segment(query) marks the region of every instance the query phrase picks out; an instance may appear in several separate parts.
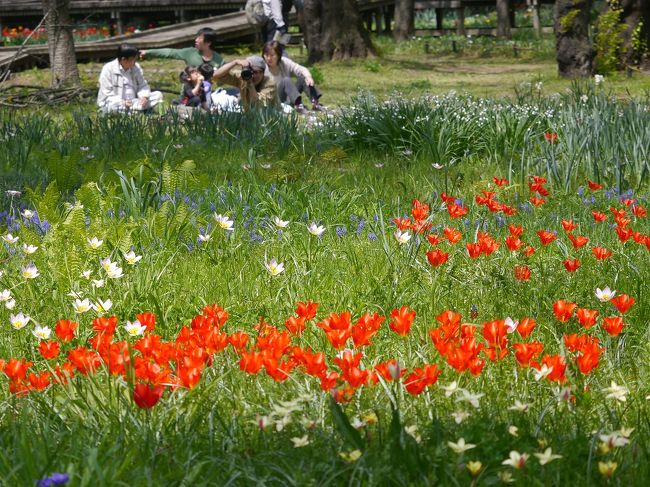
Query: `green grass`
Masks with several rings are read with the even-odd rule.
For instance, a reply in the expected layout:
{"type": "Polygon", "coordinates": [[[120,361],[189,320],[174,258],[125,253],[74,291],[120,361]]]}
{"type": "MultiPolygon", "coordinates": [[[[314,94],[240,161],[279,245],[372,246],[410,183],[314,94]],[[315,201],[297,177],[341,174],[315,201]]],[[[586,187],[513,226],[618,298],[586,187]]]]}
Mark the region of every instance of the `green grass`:
{"type": "MultiPolygon", "coordinates": [[[[614,230],[611,208],[625,208],[638,239],[650,232],[647,216],[631,216],[632,204],[648,208],[648,98],[624,96],[623,83],[607,78],[605,86],[531,77],[529,87],[507,88],[504,58],[478,60],[467,50],[449,66],[458,92],[459,72],[500,71],[494,90],[476,81],[474,94],[508,95],[508,99],[437,95],[448,65],[433,54],[416,58],[417,42],[386,48],[379,59],[319,66],[324,86],[342,109],[312,122],[267,112],[179,120],[173,117],[101,117],[78,110],[84,107],[0,113],[0,236],[18,235],[18,243],[0,242],[0,292],[7,288],[17,303],[11,311],[0,303],[0,360],[25,357],[37,371],[51,371],[76,346],[90,346],[96,312],[75,313],[74,298],[113,300],[110,312],[119,318],[114,342],[125,340],[134,357],[137,338],[127,336],[124,325],[145,310],[157,314],[156,333],[172,344],[206,304],[219,303],[230,315],[220,331],[231,336],[242,330],[258,341],[262,322],[282,330],[300,300],[319,302],[317,316],[290,345],[324,352],[329,370],[342,372],[334,361],[338,353],[319,326],[332,313],[351,312],[353,325],[366,311],[386,317],[369,346],[360,348],[364,369],[395,358],[408,375],[416,368],[435,363],[442,370],[438,381],[413,397],[402,383],[385,380],[359,388],[349,402],[335,403],[317,379],[298,367],[280,384],[263,371],[253,376],[240,370],[240,354],[230,345],[206,358],[194,349],[202,374],[195,388],[168,387],[153,409],[139,409],[132,400],[136,371],[111,375],[104,365],[85,377],[79,370],[68,383],[23,395],[10,394],[7,374],[0,374],[0,477],[3,485],[30,485],[53,472],[67,472],[71,485],[494,485],[508,480],[535,485],[642,485],[649,474],[648,360],[649,286],[648,249],[633,238],[621,243],[614,230]],[[484,324],[496,319],[534,317],[538,324],[529,339],[507,334],[510,353],[499,362],[488,361],[479,376],[455,370],[437,350],[429,334],[443,310],[455,310],[475,329],[475,339],[485,345],[484,324]],[[430,205],[429,232],[443,238],[437,247],[450,255],[444,266],[431,267],[425,253],[434,247],[420,234],[399,245],[392,218],[409,216],[414,197],[430,205]],[[567,356],[566,382],[560,385],[517,365],[511,346],[534,339],[544,343],[544,354],[567,356]],[[51,362],[39,357],[34,323],[53,328],[60,318],[79,322],[77,337],[51,362]],[[597,338],[603,349],[598,367],[588,375],[581,374],[563,337],[574,332],[597,338]],[[612,304],[597,300],[594,289],[606,286],[636,298],[619,336],[610,336],[601,325],[602,318],[620,315],[612,304]],[[556,319],[552,306],[559,298],[599,312],[598,324],[588,330],[556,319]],[[391,311],[404,305],[417,312],[409,334],[403,338],[390,329],[391,311]],[[502,245],[492,254],[470,259],[465,246],[479,238],[486,231],[502,245]],[[495,199],[517,209],[516,215],[493,214],[475,202],[484,190],[496,192],[495,199]],[[530,256],[507,250],[508,224],[523,226],[522,240],[537,250],[530,256]],[[531,205],[530,175],[547,176],[550,193],[541,207],[531,205]],[[590,242],[574,250],[560,222],[571,218],[590,242]],[[462,200],[469,213],[452,220],[440,195],[444,192],[462,200]],[[531,455],[521,471],[503,464],[513,450],[531,455]],[[123,278],[110,279],[99,261],[107,256],[124,270],[123,278]],[[18,331],[9,324],[10,314],[28,314],[35,322],[18,331]],[[461,230],[462,241],[453,246],[442,237],[445,226],[461,230]],[[563,457],[543,466],[534,455],[548,448],[563,457]],[[233,233],[220,229],[213,215],[226,215],[234,221],[233,233]],[[601,263],[590,249],[596,245],[612,250],[612,256],[601,263]],[[558,239],[543,247],[536,231],[556,231],[558,239]],[[40,270],[37,279],[22,278],[22,267],[31,262],[40,270]],[[612,382],[628,388],[625,402],[610,395],[612,382]],[[448,445],[461,439],[476,446],[460,454],[448,445]],[[286,268],[273,278],[265,266],[273,258],[286,268]],[[516,280],[514,267],[529,266],[530,281],[516,280]],[[568,273],[562,263],[568,258],[581,260],[578,272],[568,273]],[[308,233],[312,221],[327,227],[321,239],[308,233]],[[598,469],[609,461],[617,464],[609,481],[598,469]],[[586,188],[587,178],[602,183],[605,189],[593,192],[586,188]],[[129,266],[123,254],[132,250],[143,259],[129,266]],[[470,461],[482,462],[475,478],[466,467],[470,461]],[[607,222],[595,223],[592,210],[607,213],[607,222]],[[282,231],[272,222],[277,215],[290,223],[282,231]],[[503,188],[492,183],[493,175],[510,180],[503,188]],[[358,89],[353,79],[367,91],[345,104],[358,89]],[[97,250],[88,245],[93,236],[104,241],[97,250]],[[615,432],[617,446],[607,447],[607,435],[615,432]],[[546,132],[557,133],[557,142],[546,142],[546,132]],[[40,247],[26,256],[23,243],[40,247]],[[18,212],[27,209],[38,213],[30,219],[18,212]],[[525,412],[513,408],[517,400],[527,405],[525,412]],[[482,394],[475,408],[470,394],[482,394]],[[561,95],[550,96],[555,82],[561,95]]],[[[150,81],[173,80],[174,64],[150,64],[150,81]]],[[[180,346],[168,369],[180,378],[185,348],[180,346]]],[[[531,53],[527,63],[553,65],[531,53]]],[[[635,80],[630,92],[641,95],[642,85],[635,80]]]]}

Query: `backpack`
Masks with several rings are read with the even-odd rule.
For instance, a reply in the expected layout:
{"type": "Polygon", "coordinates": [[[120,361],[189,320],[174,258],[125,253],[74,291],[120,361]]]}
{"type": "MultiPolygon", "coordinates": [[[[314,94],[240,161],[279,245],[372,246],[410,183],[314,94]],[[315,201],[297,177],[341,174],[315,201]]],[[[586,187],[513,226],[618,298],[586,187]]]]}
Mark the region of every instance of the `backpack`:
{"type": "Polygon", "coordinates": [[[249,23],[253,25],[260,25],[266,23],[267,19],[264,13],[264,9],[262,0],[247,0],[245,7],[245,13],[249,23]]]}

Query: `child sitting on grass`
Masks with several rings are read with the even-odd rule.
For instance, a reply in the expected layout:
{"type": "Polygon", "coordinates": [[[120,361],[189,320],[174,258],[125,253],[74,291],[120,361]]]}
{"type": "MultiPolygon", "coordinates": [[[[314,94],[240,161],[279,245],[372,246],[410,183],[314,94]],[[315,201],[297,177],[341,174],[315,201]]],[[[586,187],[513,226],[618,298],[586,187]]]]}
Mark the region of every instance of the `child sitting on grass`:
{"type": "Polygon", "coordinates": [[[203,79],[197,67],[195,66],[188,66],[180,73],[180,78],[183,84],[182,88],[181,97],[179,104],[184,106],[197,107],[201,106],[201,96],[203,87],[202,84],[203,79]]]}

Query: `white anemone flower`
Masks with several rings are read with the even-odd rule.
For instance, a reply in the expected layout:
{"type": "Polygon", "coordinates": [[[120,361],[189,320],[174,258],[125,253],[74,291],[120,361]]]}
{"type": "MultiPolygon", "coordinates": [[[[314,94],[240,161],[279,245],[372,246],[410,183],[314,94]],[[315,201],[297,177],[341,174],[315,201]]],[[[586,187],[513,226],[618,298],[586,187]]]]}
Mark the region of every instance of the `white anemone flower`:
{"type": "Polygon", "coordinates": [[[562,458],[562,456],[557,454],[553,453],[551,447],[547,447],[543,453],[534,453],[534,456],[538,458],[539,462],[542,466],[554,460],[562,458]]]}
{"type": "Polygon", "coordinates": [[[16,305],[16,301],[14,299],[10,299],[5,302],[5,308],[9,310],[13,310],[14,309],[16,305]]]}
{"type": "Polygon", "coordinates": [[[219,214],[218,215],[215,211],[214,218],[215,220],[221,229],[228,231],[233,231],[234,229],[234,221],[230,219],[226,216],[219,214]]]}
{"type": "Polygon", "coordinates": [[[456,423],[456,424],[460,424],[471,415],[469,413],[465,411],[457,411],[451,414],[451,415],[456,423]]]}
{"type": "Polygon", "coordinates": [[[103,243],[103,240],[99,240],[96,236],[91,238],[87,239],[88,243],[91,248],[91,249],[95,250],[101,247],[103,243]]]}
{"type": "Polygon", "coordinates": [[[295,448],[299,448],[307,446],[310,442],[308,436],[309,435],[305,435],[301,437],[295,437],[291,438],[292,443],[295,448]]]}
{"type": "Polygon", "coordinates": [[[309,233],[315,236],[320,237],[323,233],[325,231],[325,227],[321,225],[317,225],[315,222],[310,225],[309,225],[307,229],[308,229],[309,233]]]}
{"type": "Polygon", "coordinates": [[[480,399],[486,394],[482,393],[474,394],[464,389],[460,389],[459,394],[456,398],[456,402],[466,402],[470,403],[473,407],[478,409],[480,405],[480,399]]]}
{"type": "Polygon", "coordinates": [[[604,75],[596,74],[594,76],[594,81],[596,85],[600,85],[600,84],[604,83],[605,79],[604,75]]]}
{"type": "Polygon", "coordinates": [[[613,399],[617,400],[621,402],[626,402],[627,398],[629,391],[625,386],[621,386],[612,381],[610,387],[604,388],[603,391],[607,393],[606,398],[609,399],[613,399]]]}
{"type": "Polygon", "coordinates": [[[79,275],[83,278],[89,280],[92,274],[92,271],[90,270],[85,270],[79,275]]]}
{"type": "Polygon", "coordinates": [[[127,253],[124,254],[124,257],[128,264],[133,265],[134,265],[142,259],[142,256],[138,255],[137,256],[133,250],[132,250],[127,253]]]}
{"type": "Polygon", "coordinates": [[[78,298],[76,298],[72,305],[74,309],[77,314],[82,314],[92,309],[92,306],[89,299],[87,298],[86,298],[82,300],[78,298]]]}
{"type": "Polygon", "coordinates": [[[441,386],[439,387],[445,391],[445,397],[449,397],[455,393],[456,392],[460,390],[457,381],[452,381],[449,385],[445,386],[441,386]]]}
{"type": "Polygon", "coordinates": [[[34,253],[38,250],[38,248],[40,247],[29,244],[23,244],[22,249],[23,253],[27,255],[30,255],[34,253]]]}
{"type": "Polygon", "coordinates": [[[38,339],[41,340],[45,340],[49,339],[51,334],[51,330],[50,328],[46,326],[44,327],[40,325],[37,325],[33,331],[32,330],[32,334],[38,339]]]}
{"type": "Polygon", "coordinates": [[[397,229],[394,234],[395,239],[396,239],[399,244],[406,244],[411,238],[411,234],[407,231],[402,232],[401,230],[397,229]]]}
{"type": "Polygon", "coordinates": [[[533,368],[534,372],[534,376],[536,381],[540,381],[542,379],[546,377],[552,372],[553,368],[554,367],[549,367],[545,364],[543,364],[538,370],[533,368]]]}
{"type": "Polygon", "coordinates": [[[123,272],[122,268],[121,268],[116,265],[105,271],[107,272],[107,276],[112,279],[115,279],[119,278],[123,276],[123,272]]]}
{"type": "Polygon", "coordinates": [[[507,317],[504,321],[505,326],[506,325],[508,334],[511,334],[515,332],[519,324],[519,322],[518,321],[514,321],[511,317],[507,317]]]}
{"type": "Polygon", "coordinates": [[[8,289],[4,289],[1,293],[0,291],[0,302],[5,302],[11,299],[11,293],[8,289]]]}
{"type": "Polygon", "coordinates": [[[466,443],[464,438],[461,437],[456,443],[450,441],[446,444],[456,453],[461,454],[467,451],[476,447],[476,444],[466,443]]]}
{"type": "Polygon", "coordinates": [[[269,273],[274,277],[284,272],[284,264],[282,263],[277,263],[276,259],[272,259],[268,262],[264,264],[269,273]]]}
{"type": "Polygon", "coordinates": [[[608,287],[603,288],[605,289],[596,288],[596,292],[595,293],[597,298],[602,302],[607,302],[611,300],[615,295],[616,291],[612,290],[608,287]]]}
{"type": "Polygon", "coordinates": [[[146,326],[142,325],[137,319],[133,322],[128,321],[124,328],[129,335],[134,337],[136,336],[143,335],[146,330],[146,326]]]}
{"type": "Polygon", "coordinates": [[[6,243],[11,244],[15,244],[19,239],[19,237],[18,236],[14,236],[10,233],[5,234],[2,238],[6,243]]]}
{"type": "Polygon", "coordinates": [[[199,234],[198,236],[198,240],[203,243],[210,241],[211,237],[211,235],[209,234],[199,234]]]}
{"type": "Polygon", "coordinates": [[[521,401],[517,399],[513,405],[509,407],[508,406],[508,410],[516,411],[526,413],[524,412],[528,412],[530,405],[526,403],[522,403],[521,401]]]}
{"type": "Polygon", "coordinates": [[[36,266],[30,263],[30,264],[21,268],[21,273],[24,279],[32,279],[37,278],[40,274],[36,266]]]}
{"type": "Polygon", "coordinates": [[[525,465],[525,464],[528,459],[529,455],[526,453],[520,453],[514,450],[509,453],[509,458],[502,462],[503,465],[509,465],[516,469],[522,469],[525,465]]]}
{"type": "Polygon", "coordinates": [[[31,319],[30,317],[25,315],[21,312],[15,315],[10,313],[9,320],[12,326],[15,330],[19,330],[23,328],[28,324],[31,319]]]}
{"type": "Polygon", "coordinates": [[[28,209],[25,209],[21,214],[23,217],[24,218],[28,220],[33,218],[35,214],[34,212],[28,209]]]}
{"type": "Polygon", "coordinates": [[[105,301],[98,299],[96,303],[93,304],[93,307],[97,313],[102,314],[108,312],[111,308],[113,304],[111,300],[109,298],[105,301]]]}
{"type": "Polygon", "coordinates": [[[106,282],[102,279],[98,279],[96,280],[92,280],[91,283],[94,288],[100,288],[104,287],[105,283],[106,282]]]}
{"type": "Polygon", "coordinates": [[[280,217],[276,216],[275,216],[273,220],[274,223],[277,227],[282,229],[287,227],[288,226],[290,222],[288,221],[282,220],[280,217]]]}

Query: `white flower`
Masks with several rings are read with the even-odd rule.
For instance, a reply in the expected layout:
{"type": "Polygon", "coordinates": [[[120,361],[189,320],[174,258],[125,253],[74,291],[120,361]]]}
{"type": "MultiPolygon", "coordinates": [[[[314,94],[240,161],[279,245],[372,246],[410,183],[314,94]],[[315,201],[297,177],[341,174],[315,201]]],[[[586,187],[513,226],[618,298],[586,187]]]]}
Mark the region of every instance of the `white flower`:
{"type": "Polygon", "coordinates": [[[228,231],[233,231],[234,221],[229,219],[227,216],[222,215],[215,212],[214,217],[215,220],[221,229],[228,231]]]}
{"type": "Polygon", "coordinates": [[[507,408],[510,410],[522,412],[526,413],[529,409],[529,404],[525,403],[523,403],[519,400],[515,400],[515,404],[507,408]]]}
{"type": "Polygon", "coordinates": [[[211,239],[211,235],[209,234],[199,234],[198,236],[198,240],[203,243],[207,242],[211,239]]]}
{"type": "Polygon", "coordinates": [[[600,440],[606,444],[610,449],[624,446],[628,444],[630,440],[619,432],[615,431],[609,434],[601,434],[599,437],[600,440]]]}
{"type": "Polygon", "coordinates": [[[36,266],[30,263],[30,264],[21,268],[21,271],[23,278],[28,279],[33,279],[39,276],[40,274],[36,266]]]}
{"type": "Polygon", "coordinates": [[[110,299],[103,301],[99,298],[96,303],[92,307],[98,312],[96,313],[102,314],[108,312],[111,308],[113,303],[110,299]]]}
{"type": "Polygon", "coordinates": [[[20,191],[12,190],[6,190],[6,195],[13,198],[13,197],[17,197],[21,196],[21,192],[20,191]]]}
{"type": "Polygon", "coordinates": [[[507,327],[507,333],[510,334],[515,332],[517,328],[519,323],[518,321],[514,321],[511,317],[507,317],[504,321],[504,323],[507,327]]]}
{"type": "Polygon", "coordinates": [[[42,327],[44,326],[37,325],[33,331],[32,332],[32,333],[37,339],[42,340],[48,340],[51,334],[51,330],[48,326],[42,327]]]}
{"type": "Polygon", "coordinates": [[[11,233],[7,233],[7,234],[2,237],[2,238],[6,243],[11,244],[15,244],[19,239],[18,235],[14,237],[11,233]]]}
{"type": "Polygon", "coordinates": [[[289,221],[282,220],[280,217],[276,216],[275,216],[273,220],[274,224],[279,228],[285,228],[289,225],[289,221]]]}
{"type": "Polygon", "coordinates": [[[541,91],[543,87],[543,82],[540,81],[535,84],[535,88],[537,91],[541,91]]]}
{"type": "Polygon", "coordinates": [[[474,394],[464,389],[459,390],[459,395],[456,399],[456,402],[468,402],[475,408],[479,408],[479,402],[480,398],[484,396],[484,393],[474,394]]]}
{"type": "Polygon", "coordinates": [[[462,437],[455,443],[450,441],[446,444],[456,453],[461,454],[468,450],[475,448],[477,446],[474,444],[466,443],[462,437]]]}
{"type": "Polygon", "coordinates": [[[104,287],[105,283],[106,282],[102,279],[98,279],[96,280],[92,280],[92,286],[95,288],[100,288],[104,287]]]}
{"type": "Polygon", "coordinates": [[[30,219],[34,217],[35,213],[32,211],[28,209],[25,209],[21,214],[24,218],[29,220],[30,219]]]}
{"type": "Polygon", "coordinates": [[[115,279],[119,278],[123,276],[123,272],[122,268],[115,266],[108,270],[107,271],[107,276],[110,278],[115,279]]]}
{"type": "Polygon", "coordinates": [[[92,308],[92,306],[88,298],[81,300],[78,298],[73,302],[73,307],[76,313],[78,314],[82,314],[88,311],[92,308]]]}
{"type": "Polygon", "coordinates": [[[81,274],[80,276],[83,278],[88,279],[90,279],[92,272],[91,270],[84,270],[81,274]]]}
{"type": "Polygon", "coordinates": [[[38,246],[23,244],[22,249],[24,254],[25,253],[26,255],[30,255],[37,251],[38,250],[38,246]]]}
{"type": "Polygon", "coordinates": [[[599,74],[595,74],[594,77],[594,81],[596,85],[599,85],[605,81],[605,77],[604,76],[599,74]]]}
{"type": "Polygon", "coordinates": [[[540,465],[544,465],[556,459],[562,458],[562,456],[561,455],[553,454],[552,449],[548,446],[543,453],[534,453],[534,456],[538,458],[540,465]]]}
{"type": "Polygon", "coordinates": [[[432,163],[432,168],[438,170],[442,169],[444,166],[438,163],[432,163]]]}
{"type": "Polygon", "coordinates": [[[128,264],[133,265],[134,265],[142,259],[142,256],[136,255],[134,251],[132,250],[124,254],[124,257],[128,264]]]}
{"type": "Polygon", "coordinates": [[[588,96],[585,94],[583,94],[580,99],[581,99],[582,103],[587,103],[588,99],[588,96]]]}
{"type": "Polygon", "coordinates": [[[445,397],[449,397],[457,391],[460,390],[456,381],[453,381],[453,382],[446,386],[441,386],[439,387],[445,391],[445,397]]]}
{"type": "Polygon", "coordinates": [[[463,411],[458,411],[451,414],[457,424],[459,424],[463,421],[470,416],[470,413],[463,411]]]}
{"type": "Polygon", "coordinates": [[[117,264],[112,262],[109,257],[107,257],[105,258],[100,260],[100,263],[102,267],[105,271],[107,271],[112,267],[116,266],[117,264]]]}
{"type": "Polygon", "coordinates": [[[282,263],[278,263],[275,258],[270,260],[272,261],[265,263],[265,266],[269,273],[274,277],[278,275],[284,271],[284,264],[282,263]]]}
{"type": "Polygon", "coordinates": [[[308,436],[309,435],[305,435],[302,437],[295,437],[291,438],[291,440],[295,448],[298,448],[306,446],[310,443],[308,436]]]}
{"type": "Polygon", "coordinates": [[[403,232],[401,230],[397,229],[394,234],[395,239],[396,239],[399,244],[404,244],[408,242],[411,238],[411,234],[407,231],[403,232]]]}
{"type": "Polygon", "coordinates": [[[14,329],[19,330],[26,326],[31,319],[29,316],[26,316],[21,312],[16,315],[10,313],[9,319],[11,324],[14,329]]]}
{"type": "Polygon", "coordinates": [[[518,429],[516,426],[512,425],[508,427],[508,433],[514,437],[518,437],[518,429]]]}
{"type": "Polygon", "coordinates": [[[309,233],[313,235],[318,237],[322,235],[322,234],[325,230],[324,226],[320,225],[321,226],[317,225],[315,222],[308,226],[308,229],[309,233]]]}
{"type": "Polygon", "coordinates": [[[133,322],[128,321],[124,328],[130,336],[138,336],[143,334],[146,330],[146,326],[142,325],[137,319],[133,322]]]}
{"type": "Polygon", "coordinates": [[[603,289],[597,288],[595,293],[597,298],[602,302],[607,302],[611,300],[615,295],[616,291],[611,290],[608,286],[603,289]]]}
{"type": "Polygon", "coordinates": [[[9,300],[5,302],[5,305],[6,309],[11,310],[15,308],[16,302],[14,299],[9,299],[9,300]]]}
{"type": "Polygon", "coordinates": [[[96,237],[91,238],[93,239],[87,239],[89,246],[94,250],[95,250],[102,246],[103,242],[103,240],[100,240],[96,237]]]}
{"type": "Polygon", "coordinates": [[[11,293],[8,289],[4,289],[1,293],[0,291],[0,302],[5,302],[11,299],[11,293]]]}
{"type": "Polygon", "coordinates": [[[509,465],[517,469],[522,469],[524,466],[529,456],[526,452],[521,454],[519,452],[512,450],[509,455],[509,458],[502,462],[503,465],[509,465]]]}
{"type": "Polygon", "coordinates": [[[617,400],[621,402],[626,402],[627,399],[626,396],[629,392],[629,391],[625,386],[621,386],[617,385],[614,381],[612,381],[610,387],[602,389],[607,393],[606,398],[610,399],[611,398],[617,400]]]}
{"type": "Polygon", "coordinates": [[[539,370],[533,368],[534,372],[534,376],[536,381],[540,381],[542,379],[546,377],[552,372],[553,368],[554,367],[549,367],[545,364],[543,364],[539,370]]]}
{"type": "Polygon", "coordinates": [[[413,438],[415,439],[416,443],[420,443],[422,439],[420,434],[418,433],[418,429],[417,425],[409,425],[411,426],[406,426],[404,427],[404,431],[413,438]]]}

